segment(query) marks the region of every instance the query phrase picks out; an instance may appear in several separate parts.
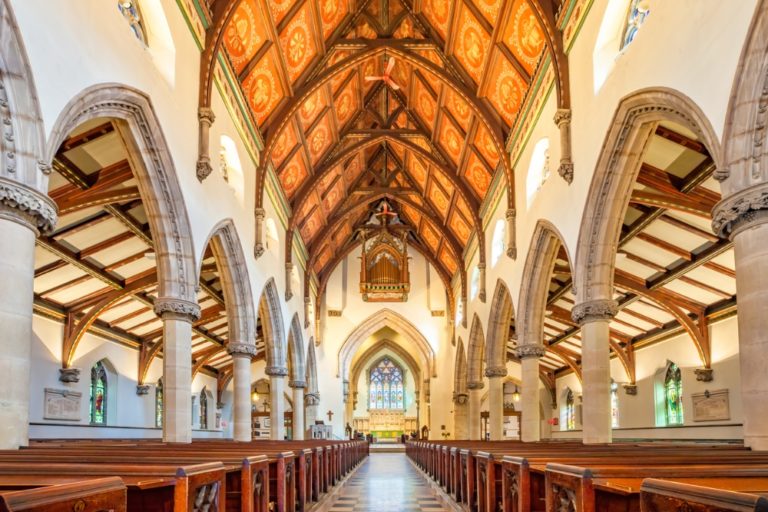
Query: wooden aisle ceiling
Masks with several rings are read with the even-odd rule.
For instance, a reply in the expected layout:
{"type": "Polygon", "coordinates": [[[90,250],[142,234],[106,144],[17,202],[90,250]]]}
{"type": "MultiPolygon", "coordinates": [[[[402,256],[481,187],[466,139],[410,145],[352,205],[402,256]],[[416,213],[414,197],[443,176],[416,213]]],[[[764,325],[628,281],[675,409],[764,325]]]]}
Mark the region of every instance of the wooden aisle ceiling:
{"type": "Polygon", "coordinates": [[[266,144],[265,163],[273,166],[292,211],[289,229],[300,236],[309,252],[310,268],[323,283],[338,261],[356,245],[356,228],[385,197],[411,229],[411,243],[427,255],[447,282],[462,266],[462,251],[480,225],[479,210],[500,161],[500,151],[520,108],[547,47],[541,12],[549,13],[552,19],[560,6],[558,0],[209,0],[212,25],[225,24],[221,44],[266,144]],[[388,80],[366,80],[387,75],[388,80]]]}
{"type": "MultiPolygon", "coordinates": [[[[614,280],[615,296],[621,310],[610,324],[612,355],[620,359],[627,373],[627,382],[634,382],[634,350],[646,345],[686,332],[691,339],[690,350],[699,353],[702,367],[710,367],[712,356],[708,325],[713,320],[736,312],[735,266],[731,242],[711,233],[711,210],[720,199],[719,186],[712,176],[715,166],[704,145],[684,127],[662,122],[657,128],[648,145],[630,198],[621,233],[614,280]]],[[[580,372],[581,346],[580,328],[571,320],[571,311],[574,305],[570,265],[567,253],[561,248],[556,258],[550,286],[544,329],[547,354],[541,361],[544,370],[550,372],[580,372]]]]}
{"type": "MultiPolygon", "coordinates": [[[[98,119],[83,124],[62,145],[54,160],[53,171],[50,177],[49,195],[57,202],[60,216],[56,229],[50,236],[38,238],[35,256],[35,312],[64,323],[63,366],[69,368],[84,351],[76,351],[82,336],[89,332],[140,350],[138,382],[143,383],[153,357],[162,356],[162,320],[152,311],[158,285],[152,235],[125,145],[113,121],[98,119]]],[[[225,305],[217,264],[209,246],[201,266],[198,300],[203,314],[193,327],[193,372],[205,370],[214,375],[231,362],[224,347],[229,339],[225,305]]],[[[263,343],[260,334],[257,343],[263,358],[263,343]]]]}

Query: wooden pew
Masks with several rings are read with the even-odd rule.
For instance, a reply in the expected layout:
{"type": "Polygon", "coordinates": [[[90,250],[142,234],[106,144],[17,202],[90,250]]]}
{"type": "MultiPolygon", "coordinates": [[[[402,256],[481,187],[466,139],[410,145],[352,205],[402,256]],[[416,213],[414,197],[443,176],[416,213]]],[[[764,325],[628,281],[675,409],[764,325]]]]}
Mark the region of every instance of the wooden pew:
{"type": "Polygon", "coordinates": [[[127,511],[132,512],[187,512],[195,510],[206,510],[210,512],[219,512],[224,510],[225,468],[222,463],[209,463],[184,467],[66,463],[23,463],[0,463],[0,492],[31,489],[61,484],[75,483],[91,477],[119,476],[127,487],[127,511]]]}
{"type": "Polygon", "coordinates": [[[12,492],[5,492],[0,495],[0,512],[98,512],[102,511],[115,512],[127,512],[127,490],[122,480],[117,477],[95,479],[12,492]]]}
{"type": "Polygon", "coordinates": [[[684,510],[700,512],[768,512],[768,498],[754,494],[749,494],[656,479],[647,479],[642,482],[640,497],[640,508],[642,512],[670,512],[684,510]]]}

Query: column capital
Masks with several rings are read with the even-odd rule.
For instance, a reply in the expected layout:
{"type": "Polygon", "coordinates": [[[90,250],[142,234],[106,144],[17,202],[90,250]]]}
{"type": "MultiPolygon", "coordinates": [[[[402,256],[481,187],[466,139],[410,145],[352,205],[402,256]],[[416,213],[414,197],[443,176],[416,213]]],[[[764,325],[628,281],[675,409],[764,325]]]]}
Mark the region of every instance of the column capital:
{"type": "Polygon", "coordinates": [[[505,377],[508,373],[505,366],[500,366],[496,367],[490,367],[486,368],[485,372],[485,376],[490,378],[499,377],[505,377]]]}
{"type": "Polygon", "coordinates": [[[574,306],[571,314],[573,321],[580,325],[591,322],[602,320],[609,320],[613,318],[618,311],[618,303],[614,300],[608,298],[603,300],[595,300],[581,303],[574,306]]]}
{"type": "Polygon", "coordinates": [[[305,402],[305,405],[310,406],[315,406],[319,405],[320,397],[319,393],[311,392],[307,393],[306,392],[304,398],[305,402]]]}
{"type": "Polygon", "coordinates": [[[53,229],[57,221],[57,208],[55,203],[47,196],[30,187],[6,178],[0,177],[0,218],[5,218],[14,221],[42,234],[49,234],[53,229]]]}
{"type": "Polygon", "coordinates": [[[553,119],[554,122],[559,128],[562,123],[571,121],[571,110],[569,109],[559,108],[556,112],[553,119]]]}
{"type": "Polygon", "coordinates": [[[201,315],[201,309],[198,304],[185,300],[170,298],[158,298],[154,304],[154,310],[157,315],[164,319],[171,317],[187,321],[191,323],[199,319],[201,315]]]}
{"type": "Polygon", "coordinates": [[[201,107],[198,111],[198,119],[200,123],[205,123],[209,126],[214,123],[215,119],[215,115],[213,111],[210,107],[201,107]]]}
{"type": "Polygon", "coordinates": [[[468,394],[466,393],[454,392],[453,398],[456,403],[460,405],[463,405],[467,403],[468,399],[468,394]]]}
{"type": "Polygon", "coordinates": [[[290,388],[299,389],[303,389],[307,387],[307,385],[306,381],[298,380],[290,380],[288,384],[290,388]]]}
{"type": "Polygon", "coordinates": [[[272,377],[284,377],[288,375],[288,368],[284,366],[268,366],[265,370],[266,374],[272,377]]]}
{"type": "Polygon", "coordinates": [[[250,343],[236,342],[230,342],[227,346],[227,352],[233,357],[245,357],[252,358],[256,356],[257,352],[257,348],[254,344],[250,343]]]}
{"type": "Polygon", "coordinates": [[[743,230],[758,224],[768,222],[768,183],[762,183],[738,192],[722,200],[714,206],[712,225],[713,231],[722,237],[728,237],[732,240],[734,235],[743,230]]]}
{"type": "Polygon", "coordinates": [[[476,381],[478,382],[468,382],[467,385],[467,389],[472,390],[479,390],[483,389],[484,385],[484,382],[480,381],[476,381]]]}
{"type": "Polygon", "coordinates": [[[546,352],[546,348],[542,345],[536,344],[523,344],[518,346],[515,350],[517,357],[521,359],[529,359],[534,358],[538,359],[544,356],[546,352]]]}

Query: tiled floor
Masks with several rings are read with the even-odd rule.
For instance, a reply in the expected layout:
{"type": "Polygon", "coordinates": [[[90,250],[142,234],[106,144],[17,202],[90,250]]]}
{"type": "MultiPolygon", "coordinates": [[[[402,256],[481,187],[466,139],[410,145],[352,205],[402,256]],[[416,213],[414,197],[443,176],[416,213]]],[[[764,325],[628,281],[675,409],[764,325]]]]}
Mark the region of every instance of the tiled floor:
{"type": "Polygon", "coordinates": [[[338,497],[334,504],[329,508],[327,512],[420,512],[424,511],[443,512],[448,511],[433,493],[424,477],[416,470],[403,453],[372,453],[363,464],[340,489],[338,497]]]}

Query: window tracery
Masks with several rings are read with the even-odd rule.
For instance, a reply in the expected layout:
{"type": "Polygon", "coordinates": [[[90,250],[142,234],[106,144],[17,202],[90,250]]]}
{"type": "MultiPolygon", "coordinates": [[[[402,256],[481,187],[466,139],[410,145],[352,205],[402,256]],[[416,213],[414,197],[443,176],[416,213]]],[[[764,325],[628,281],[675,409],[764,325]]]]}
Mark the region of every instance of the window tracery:
{"type": "Polygon", "coordinates": [[[163,418],[164,396],[163,381],[161,377],[157,383],[155,390],[155,423],[156,427],[163,427],[163,418]]]}
{"type": "Polygon", "coordinates": [[[618,391],[618,384],[612,380],[610,388],[611,404],[611,412],[612,428],[619,428],[619,414],[618,391]]]}
{"type": "Polygon", "coordinates": [[[647,18],[650,12],[649,0],[630,0],[629,9],[627,15],[626,25],[622,37],[621,48],[622,50],[631,44],[640,28],[647,18]]]}
{"type": "Polygon", "coordinates": [[[208,402],[206,390],[205,388],[201,391],[199,400],[200,402],[200,429],[204,430],[208,430],[208,402]]]}
{"type": "Polygon", "coordinates": [[[569,389],[566,396],[565,424],[566,430],[575,430],[576,426],[576,422],[575,403],[573,391],[569,389]]]}
{"type": "Polygon", "coordinates": [[[388,357],[384,357],[370,370],[369,387],[369,409],[404,409],[404,381],[402,369],[398,366],[388,357]]]}

